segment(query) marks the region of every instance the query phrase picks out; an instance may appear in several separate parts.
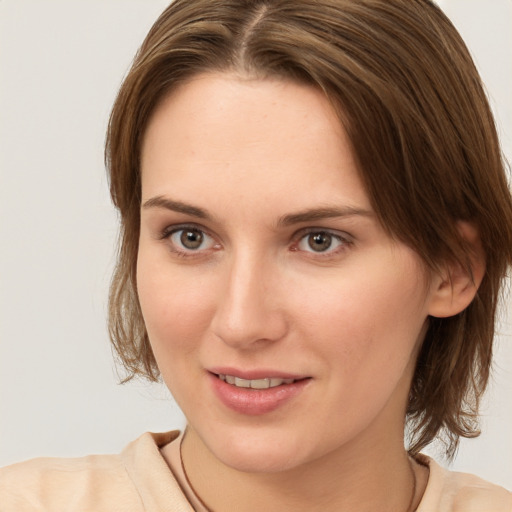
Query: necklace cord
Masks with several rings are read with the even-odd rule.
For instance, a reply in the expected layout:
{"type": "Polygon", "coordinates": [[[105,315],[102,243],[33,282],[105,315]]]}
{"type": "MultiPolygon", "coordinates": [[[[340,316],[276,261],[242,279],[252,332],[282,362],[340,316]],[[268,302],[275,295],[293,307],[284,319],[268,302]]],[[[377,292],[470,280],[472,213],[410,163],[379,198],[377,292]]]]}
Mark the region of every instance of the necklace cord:
{"type": "Polygon", "coordinates": [[[186,427],[184,433],[180,442],[179,448],[180,460],[182,471],[186,481],[194,496],[204,508],[208,512],[213,512],[204,502],[195,489],[192,484],[189,478],[184,464],[182,452],[182,444],[187,432],[186,427]]]}
{"type": "MultiPolygon", "coordinates": [[[[213,512],[205,503],[199,495],[193,486],[189,478],[184,464],[182,452],[182,445],[186,435],[188,429],[185,429],[184,433],[180,441],[179,449],[181,468],[186,481],[188,485],[195,497],[204,508],[208,512],[213,512]]],[[[416,472],[414,471],[413,462],[409,456],[408,458],[409,466],[412,477],[413,482],[412,489],[412,493],[407,507],[406,512],[415,512],[416,509],[413,509],[416,495],[417,487],[417,483],[416,472]]]]}

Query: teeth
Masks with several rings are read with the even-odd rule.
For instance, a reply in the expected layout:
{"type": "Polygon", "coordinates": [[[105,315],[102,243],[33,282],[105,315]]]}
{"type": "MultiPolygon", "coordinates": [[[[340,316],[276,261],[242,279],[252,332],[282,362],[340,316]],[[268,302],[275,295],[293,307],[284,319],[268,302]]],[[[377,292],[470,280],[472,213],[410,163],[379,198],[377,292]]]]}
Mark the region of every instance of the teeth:
{"type": "Polygon", "coordinates": [[[279,386],[283,384],[290,384],[294,382],[294,379],[271,378],[255,379],[249,380],[236,377],[229,375],[219,374],[218,376],[221,380],[226,382],[237,387],[243,388],[260,389],[266,389],[279,386]]]}
{"type": "Polygon", "coordinates": [[[267,389],[271,387],[271,383],[272,379],[265,378],[263,379],[251,380],[250,383],[250,387],[253,389],[267,389]]]}
{"type": "Polygon", "coordinates": [[[235,381],[234,383],[236,387],[249,388],[251,387],[251,381],[249,380],[244,379],[236,377],[235,376],[235,381]]]}

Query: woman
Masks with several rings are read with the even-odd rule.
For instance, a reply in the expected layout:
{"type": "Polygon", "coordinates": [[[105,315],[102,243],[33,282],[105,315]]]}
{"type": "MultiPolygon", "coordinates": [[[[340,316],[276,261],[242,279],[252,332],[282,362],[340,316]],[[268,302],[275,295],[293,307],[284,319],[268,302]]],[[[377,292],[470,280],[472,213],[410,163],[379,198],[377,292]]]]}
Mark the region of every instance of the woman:
{"type": "Polygon", "coordinates": [[[446,437],[448,455],[453,455],[460,436],[476,436],[478,403],[488,381],[496,307],[501,283],[512,260],[512,207],[493,121],[480,81],[463,42],[444,15],[429,1],[270,1],[224,2],[175,1],[153,26],[122,86],[112,113],[106,144],[112,197],[122,216],[122,245],[111,291],[110,325],[113,344],[131,375],[162,376],[188,419],[187,432],[142,436],[119,455],[56,462],[35,461],[5,469],[0,481],[2,502],[16,511],[34,506],[75,510],[394,510],[512,510],[511,493],[472,476],[447,472],[418,452],[440,434],[446,437]]]}

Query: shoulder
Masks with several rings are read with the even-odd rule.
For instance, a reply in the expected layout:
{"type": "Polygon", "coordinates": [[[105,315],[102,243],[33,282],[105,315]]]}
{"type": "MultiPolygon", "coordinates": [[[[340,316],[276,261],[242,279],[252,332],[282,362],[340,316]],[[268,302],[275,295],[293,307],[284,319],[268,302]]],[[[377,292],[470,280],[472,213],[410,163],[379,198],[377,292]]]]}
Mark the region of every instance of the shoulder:
{"type": "Polygon", "coordinates": [[[431,458],[421,455],[419,461],[429,466],[430,470],[429,480],[422,500],[417,512],[512,512],[512,493],[504,488],[486,481],[472,474],[450,471],[442,467],[431,458]]]}
{"type": "Polygon", "coordinates": [[[0,500],[2,512],[55,511],[91,511],[100,512],[113,510],[131,512],[159,510],[158,505],[152,503],[154,487],[160,487],[166,496],[179,501],[182,495],[172,475],[160,455],[158,442],[169,439],[169,434],[145,434],[130,444],[118,455],[93,455],[80,458],[39,458],[17,464],[0,469],[0,500]]]}
{"type": "Polygon", "coordinates": [[[18,511],[39,510],[39,506],[46,510],[56,510],[73,502],[82,504],[86,507],[93,495],[104,500],[110,495],[127,495],[133,499],[133,487],[130,483],[119,456],[111,455],[99,455],[73,459],[39,458],[0,469],[0,500],[2,504],[2,510],[11,511],[18,511]]]}
{"type": "Polygon", "coordinates": [[[72,504],[77,505],[77,509],[85,510],[89,507],[97,506],[102,507],[108,504],[115,497],[131,503],[133,511],[140,510],[134,504],[140,501],[119,456],[113,455],[97,455],[73,459],[39,458],[0,469],[0,499],[2,510],[21,512],[32,510],[75,510],[72,504]]]}

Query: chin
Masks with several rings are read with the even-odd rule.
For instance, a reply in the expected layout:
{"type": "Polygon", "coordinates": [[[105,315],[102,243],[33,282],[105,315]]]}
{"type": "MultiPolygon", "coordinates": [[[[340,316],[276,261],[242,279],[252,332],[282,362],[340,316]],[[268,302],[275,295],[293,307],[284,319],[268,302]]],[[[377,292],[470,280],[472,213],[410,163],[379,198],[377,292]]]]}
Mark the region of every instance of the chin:
{"type": "Polygon", "coordinates": [[[269,450],[257,452],[251,451],[239,451],[233,450],[228,453],[224,452],[218,457],[221,462],[227,466],[240,472],[253,473],[278,473],[293,469],[300,464],[297,458],[296,454],[290,454],[284,453],[280,449],[278,454],[274,449],[271,454],[269,450]]]}
{"type": "Polygon", "coordinates": [[[276,473],[290,470],[304,463],[309,456],[302,451],[304,444],[292,439],[289,435],[285,438],[274,434],[262,436],[260,431],[260,435],[255,436],[247,433],[243,434],[232,435],[224,440],[204,439],[205,443],[216,458],[225,465],[238,471],[250,473],[276,473]]]}

